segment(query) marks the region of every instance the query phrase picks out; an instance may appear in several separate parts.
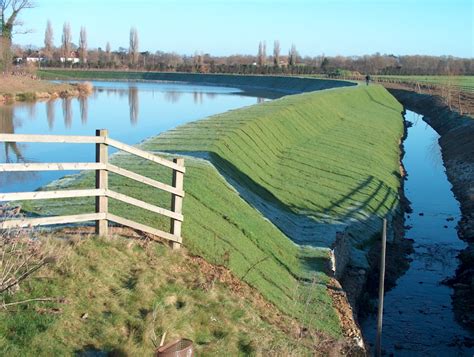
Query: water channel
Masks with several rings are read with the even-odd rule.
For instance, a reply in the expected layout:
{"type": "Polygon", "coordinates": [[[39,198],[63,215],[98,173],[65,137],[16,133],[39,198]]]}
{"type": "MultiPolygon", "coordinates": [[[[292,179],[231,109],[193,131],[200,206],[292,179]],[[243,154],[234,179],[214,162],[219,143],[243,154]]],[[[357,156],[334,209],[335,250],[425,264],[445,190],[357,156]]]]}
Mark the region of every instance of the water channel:
{"type": "MultiPolygon", "coordinates": [[[[385,294],[385,301],[382,345],[387,355],[402,356],[474,356],[474,336],[459,325],[455,319],[452,306],[452,289],[440,282],[445,279],[453,276],[459,263],[456,255],[467,245],[458,238],[456,227],[461,215],[459,205],[451,190],[451,185],[447,178],[438,142],[439,135],[415,113],[408,110],[404,119],[413,124],[408,130],[408,136],[404,143],[405,155],[403,162],[408,175],[405,185],[405,194],[410,201],[413,212],[405,216],[408,228],[406,236],[414,240],[414,252],[411,256],[412,261],[409,269],[397,282],[397,286],[385,294]]],[[[361,323],[366,341],[373,347],[376,333],[376,316],[371,316],[361,323]]]]}

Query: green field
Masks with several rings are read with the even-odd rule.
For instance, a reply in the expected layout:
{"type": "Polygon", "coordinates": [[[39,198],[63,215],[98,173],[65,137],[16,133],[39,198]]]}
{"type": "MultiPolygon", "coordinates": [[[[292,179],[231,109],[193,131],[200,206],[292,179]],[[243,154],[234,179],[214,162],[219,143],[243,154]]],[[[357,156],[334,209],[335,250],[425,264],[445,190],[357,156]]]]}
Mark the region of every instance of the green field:
{"type": "MultiPolygon", "coordinates": [[[[354,250],[353,263],[364,265],[365,253],[361,250],[380,227],[380,218],[394,213],[398,208],[398,191],[400,184],[399,161],[399,144],[403,131],[401,106],[382,86],[363,86],[295,95],[218,115],[182,126],[153,138],[139,146],[148,150],[209,153],[212,164],[200,159],[186,158],[186,166],[183,234],[185,245],[191,254],[202,256],[211,263],[227,266],[235,275],[253,287],[285,314],[296,318],[303,324],[336,338],[342,335],[339,321],[326,290],[328,257],[327,249],[334,240],[334,231],[325,229],[329,223],[352,232],[354,250]],[[299,217],[315,225],[308,240],[314,242],[301,247],[296,245],[266,217],[241,198],[236,190],[227,183],[222,174],[230,180],[238,181],[243,188],[255,195],[287,217],[299,217]]],[[[113,189],[145,201],[169,207],[170,197],[135,182],[112,175],[109,186],[113,189]]],[[[40,214],[93,212],[93,201],[86,199],[37,202],[23,206],[27,210],[40,214]]],[[[133,171],[169,182],[170,172],[153,164],[122,154],[113,156],[112,162],[133,171]]],[[[111,200],[111,212],[162,229],[169,228],[169,222],[145,211],[133,208],[111,200]]],[[[78,177],[65,178],[46,189],[93,187],[93,175],[83,174],[78,177]]]]}
{"type": "Polygon", "coordinates": [[[447,85],[454,86],[463,90],[468,91],[474,91],[474,76],[409,76],[387,75],[379,75],[373,77],[378,78],[385,80],[394,80],[399,81],[403,83],[418,83],[422,84],[447,85]]]}

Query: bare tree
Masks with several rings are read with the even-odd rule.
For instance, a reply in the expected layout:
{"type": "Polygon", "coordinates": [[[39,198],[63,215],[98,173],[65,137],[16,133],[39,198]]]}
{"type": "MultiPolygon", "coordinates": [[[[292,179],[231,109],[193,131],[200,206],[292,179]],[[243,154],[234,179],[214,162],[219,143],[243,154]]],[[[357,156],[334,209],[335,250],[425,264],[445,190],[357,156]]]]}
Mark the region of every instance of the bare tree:
{"type": "Polygon", "coordinates": [[[107,65],[111,62],[111,47],[109,42],[107,42],[106,47],[106,57],[105,57],[107,65]]]}
{"type": "Polygon", "coordinates": [[[273,58],[275,67],[279,67],[280,65],[280,44],[278,40],[276,40],[275,42],[274,40],[273,58]]]}
{"type": "Polygon", "coordinates": [[[80,30],[79,47],[79,53],[82,66],[83,64],[84,66],[87,62],[88,53],[87,46],[87,34],[86,29],[83,25],[80,30]]]}
{"type": "Polygon", "coordinates": [[[71,40],[72,40],[70,24],[66,22],[63,26],[63,30],[62,39],[61,44],[62,42],[61,48],[62,56],[64,60],[65,65],[67,61],[70,56],[71,50],[71,40]]]}
{"type": "Polygon", "coordinates": [[[31,8],[35,7],[33,1],[29,0],[0,0],[0,41],[1,61],[3,64],[4,69],[9,70],[12,62],[12,53],[11,51],[13,35],[19,33],[26,33],[14,29],[22,26],[22,22],[18,20],[18,16],[23,9],[31,8]]]}
{"type": "Polygon", "coordinates": [[[297,64],[297,60],[298,54],[296,48],[296,47],[293,43],[289,52],[288,60],[289,66],[294,66],[297,64]]]}
{"type": "Polygon", "coordinates": [[[139,51],[139,39],[137,29],[133,26],[130,30],[130,41],[129,54],[129,58],[130,64],[134,66],[138,63],[139,51]]]}
{"type": "Polygon", "coordinates": [[[44,54],[46,58],[51,59],[52,57],[54,45],[54,36],[51,22],[48,19],[45,32],[44,45],[44,54]]]}
{"type": "Polygon", "coordinates": [[[264,66],[266,63],[266,45],[265,41],[259,43],[259,48],[257,58],[257,64],[260,66],[264,66]]]}

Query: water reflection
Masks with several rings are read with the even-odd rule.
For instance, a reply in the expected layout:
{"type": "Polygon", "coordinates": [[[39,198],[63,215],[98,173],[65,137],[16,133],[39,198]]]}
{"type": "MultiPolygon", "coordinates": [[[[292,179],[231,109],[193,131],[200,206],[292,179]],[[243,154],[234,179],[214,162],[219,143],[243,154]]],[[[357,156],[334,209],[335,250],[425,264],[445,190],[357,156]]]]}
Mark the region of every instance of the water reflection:
{"type": "MultiPolygon", "coordinates": [[[[172,83],[151,83],[99,82],[95,81],[93,94],[85,98],[60,98],[51,100],[0,106],[0,133],[75,135],[93,135],[97,128],[108,128],[113,138],[129,144],[135,144],[149,137],[191,121],[256,103],[258,99],[249,95],[245,95],[234,88],[172,83]]],[[[50,144],[34,143],[21,144],[9,143],[0,143],[0,162],[90,162],[94,160],[94,149],[87,145],[50,144]]],[[[34,173],[18,173],[12,174],[0,173],[0,192],[32,191],[50,182],[73,172],[63,172],[50,171],[34,173]]]]}
{"type": "MultiPolygon", "coordinates": [[[[14,118],[14,106],[8,105],[0,108],[0,132],[8,134],[14,134],[14,126],[13,122],[14,118]]],[[[4,162],[8,163],[17,162],[24,162],[24,157],[20,148],[17,143],[8,142],[4,142],[4,162]]]]}
{"type": "Polygon", "coordinates": [[[139,92],[137,87],[135,86],[130,86],[129,89],[128,98],[129,102],[130,120],[131,124],[134,126],[136,125],[138,121],[139,111],[139,99],[138,94],[139,92]]]}
{"type": "Polygon", "coordinates": [[[62,104],[64,123],[66,128],[71,128],[72,122],[72,99],[70,98],[65,98],[63,99],[62,100],[62,104]]]}
{"type": "Polygon", "coordinates": [[[79,101],[80,110],[81,122],[83,124],[87,124],[88,116],[88,98],[84,96],[83,96],[78,99],[79,101]]]}
{"type": "Polygon", "coordinates": [[[48,125],[48,126],[51,131],[54,127],[55,115],[55,102],[54,100],[50,100],[46,102],[46,113],[48,125]]]}
{"type": "MultiPolygon", "coordinates": [[[[27,162],[27,161],[23,153],[24,148],[17,143],[8,142],[4,142],[0,157],[0,162],[9,163],[14,163],[27,162]]],[[[0,133],[13,134],[15,133],[15,114],[14,116],[15,110],[13,105],[6,105],[4,106],[0,106],[0,133]]],[[[35,173],[31,172],[9,172],[0,174],[0,186],[3,187],[12,182],[24,182],[33,180],[35,177],[35,173]]],[[[16,126],[21,126],[18,122],[16,126]]]]}
{"type": "Polygon", "coordinates": [[[170,92],[166,92],[164,95],[165,100],[170,103],[177,103],[180,99],[183,93],[182,92],[174,91],[168,91],[170,92]]]}

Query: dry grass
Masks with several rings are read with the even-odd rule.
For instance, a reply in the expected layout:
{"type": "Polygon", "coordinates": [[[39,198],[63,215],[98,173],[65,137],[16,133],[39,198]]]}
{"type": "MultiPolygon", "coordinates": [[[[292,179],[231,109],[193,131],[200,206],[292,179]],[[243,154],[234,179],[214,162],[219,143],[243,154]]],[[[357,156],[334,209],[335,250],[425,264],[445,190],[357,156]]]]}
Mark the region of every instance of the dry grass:
{"type": "Polygon", "coordinates": [[[5,76],[0,76],[0,95],[15,95],[19,94],[26,93],[49,92],[47,93],[60,92],[70,90],[73,88],[70,84],[60,84],[54,83],[47,81],[35,79],[25,76],[12,76],[9,75],[5,76]]]}
{"type": "Polygon", "coordinates": [[[62,296],[59,302],[34,302],[0,311],[0,354],[12,356],[47,355],[71,355],[78,353],[106,352],[132,356],[151,355],[162,334],[167,333],[167,341],[184,337],[193,339],[198,355],[283,355],[287,356],[316,355],[326,355],[330,349],[338,344],[335,340],[310,330],[294,328],[299,325],[293,319],[286,317],[274,306],[265,302],[255,290],[242,283],[226,269],[210,265],[201,259],[188,256],[184,250],[173,252],[163,246],[116,236],[112,239],[102,239],[87,235],[64,239],[58,234],[57,238],[48,239],[61,251],[61,257],[55,265],[49,266],[36,275],[24,285],[18,295],[23,299],[39,296],[62,296]]]}

